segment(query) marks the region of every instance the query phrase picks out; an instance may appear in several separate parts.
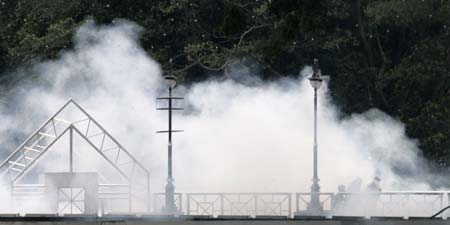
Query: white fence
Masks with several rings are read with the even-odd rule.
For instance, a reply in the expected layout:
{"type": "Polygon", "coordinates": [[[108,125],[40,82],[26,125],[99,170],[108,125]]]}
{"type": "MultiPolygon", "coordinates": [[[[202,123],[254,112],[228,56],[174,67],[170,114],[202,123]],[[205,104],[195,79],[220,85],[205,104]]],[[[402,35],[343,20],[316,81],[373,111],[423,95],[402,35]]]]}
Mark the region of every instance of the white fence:
{"type": "Polygon", "coordinates": [[[210,215],[214,216],[223,215],[246,215],[250,216],[267,215],[276,215],[291,216],[291,193],[190,193],[185,195],[187,200],[186,213],[188,215],[210,215]]]}
{"type": "MultiPolygon", "coordinates": [[[[291,217],[297,215],[310,215],[307,209],[310,203],[311,192],[300,192],[298,193],[183,193],[175,193],[175,202],[180,214],[204,216],[248,216],[252,217],[263,216],[276,216],[291,217]]],[[[394,192],[368,193],[340,193],[322,192],[319,199],[323,208],[323,216],[355,216],[372,217],[376,216],[409,217],[429,217],[450,204],[450,192],[444,191],[410,192],[398,191],[394,192]]],[[[130,205],[130,193],[127,185],[100,185],[98,194],[99,200],[99,209],[102,214],[117,211],[134,213],[129,211],[130,205]],[[120,210],[116,206],[121,206],[120,210]]],[[[42,185],[15,185],[12,190],[15,206],[20,210],[21,203],[26,204],[30,201],[40,201],[44,196],[46,188],[42,185]]],[[[165,197],[164,193],[155,193],[153,197],[153,214],[164,214],[165,197]]],[[[450,213],[445,212],[442,217],[450,216],[450,213]]]]}
{"type": "MultiPolygon", "coordinates": [[[[186,194],[177,193],[176,198],[176,204],[181,213],[188,215],[211,216],[248,216],[252,217],[259,216],[282,216],[289,217],[297,215],[310,215],[307,209],[310,203],[310,199],[311,193],[307,192],[293,193],[184,193],[186,194]]],[[[427,191],[429,192],[409,192],[398,191],[394,192],[368,193],[334,193],[328,192],[320,193],[320,201],[323,208],[323,212],[322,216],[350,216],[373,217],[429,217],[450,204],[450,197],[449,192],[427,191]]],[[[164,193],[158,193],[155,196],[154,212],[160,211],[164,205],[164,193]]],[[[447,212],[440,216],[447,217],[447,212]]]]}
{"type": "MultiPolygon", "coordinates": [[[[320,193],[321,201],[324,211],[327,215],[340,216],[384,216],[407,217],[429,217],[449,204],[448,196],[448,192],[384,192],[380,193],[320,193]]],[[[307,208],[309,203],[310,193],[296,193],[296,214],[307,214],[307,208]]]]}

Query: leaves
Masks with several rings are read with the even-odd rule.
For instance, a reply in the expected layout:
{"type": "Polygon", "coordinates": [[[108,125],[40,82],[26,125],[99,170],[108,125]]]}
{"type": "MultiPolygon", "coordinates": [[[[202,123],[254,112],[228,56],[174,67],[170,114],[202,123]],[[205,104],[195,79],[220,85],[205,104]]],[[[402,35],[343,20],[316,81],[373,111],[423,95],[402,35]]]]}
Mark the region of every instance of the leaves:
{"type": "Polygon", "coordinates": [[[0,72],[29,64],[36,60],[58,57],[61,51],[72,47],[72,36],[77,27],[87,19],[93,19],[99,23],[111,23],[117,18],[130,19],[143,27],[141,43],[145,50],[160,63],[165,71],[171,70],[183,81],[188,83],[204,79],[219,74],[226,76],[226,67],[238,62],[257,64],[261,69],[258,75],[265,79],[272,79],[282,76],[296,76],[303,65],[311,64],[312,58],[319,58],[323,73],[331,76],[330,86],[333,97],[345,113],[361,112],[376,107],[405,122],[408,134],[419,141],[425,156],[436,161],[439,166],[448,166],[450,150],[449,118],[450,70],[450,2],[438,0],[378,0],[374,1],[358,0],[347,1],[343,0],[222,0],[218,1],[200,0],[196,1],[184,0],[126,0],[120,1],[98,0],[23,0],[12,1],[0,0],[0,72]]]}

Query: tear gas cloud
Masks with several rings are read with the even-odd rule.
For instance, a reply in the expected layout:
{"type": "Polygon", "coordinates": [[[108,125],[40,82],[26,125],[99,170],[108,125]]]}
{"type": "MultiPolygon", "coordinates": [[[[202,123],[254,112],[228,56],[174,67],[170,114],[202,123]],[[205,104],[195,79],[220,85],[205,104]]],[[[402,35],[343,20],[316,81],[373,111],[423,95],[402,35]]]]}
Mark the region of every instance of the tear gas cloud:
{"type": "MultiPolygon", "coordinates": [[[[297,78],[284,78],[277,81],[265,82],[259,80],[244,67],[235,64],[226,70],[232,79],[203,81],[189,87],[177,86],[175,95],[185,97],[186,111],[174,114],[174,129],[184,129],[184,133],[174,133],[174,175],[177,192],[290,192],[309,191],[312,177],[313,117],[313,91],[306,77],[311,76],[311,69],[306,65],[297,78]]],[[[74,98],[108,131],[152,172],[151,187],[152,191],[163,191],[167,168],[167,136],[154,131],[167,129],[167,116],[165,111],[155,111],[156,97],[167,95],[161,76],[161,66],[139,46],[140,27],[128,21],[118,20],[113,25],[99,26],[90,20],[81,26],[74,37],[74,49],[61,54],[60,58],[35,65],[26,72],[38,78],[31,82],[21,82],[4,98],[0,109],[2,120],[0,140],[4,157],[15,149],[26,137],[70,98],[74,98]]],[[[404,124],[376,109],[360,114],[354,114],[342,119],[338,108],[331,101],[326,81],[319,91],[318,119],[319,147],[319,178],[322,191],[336,191],[339,184],[346,185],[358,177],[367,185],[376,174],[381,177],[383,190],[425,190],[430,188],[423,178],[429,176],[426,163],[420,156],[416,141],[406,137],[404,124]],[[398,175],[398,170],[417,175],[413,178],[398,175]]],[[[59,163],[67,164],[60,161],[50,163],[40,162],[38,168],[50,170],[59,163]]],[[[78,164],[96,163],[80,156],[78,164]]]]}

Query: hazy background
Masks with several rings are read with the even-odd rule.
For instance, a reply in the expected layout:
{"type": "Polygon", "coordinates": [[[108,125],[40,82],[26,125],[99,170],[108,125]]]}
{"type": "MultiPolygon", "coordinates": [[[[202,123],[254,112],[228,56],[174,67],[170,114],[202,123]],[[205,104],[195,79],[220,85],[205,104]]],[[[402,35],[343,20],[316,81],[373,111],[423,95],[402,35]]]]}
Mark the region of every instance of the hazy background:
{"type": "MultiPolygon", "coordinates": [[[[176,88],[175,95],[185,97],[185,111],[174,115],[174,129],[184,129],[184,133],[174,133],[174,177],[177,192],[291,192],[306,191],[310,189],[312,174],[313,118],[313,90],[306,78],[312,74],[308,65],[294,78],[284,78],[272,81],[262,81],[246,65],[232,64],[227,70],[227,79],[206,80],[187,87],[181,85],[176,88]]],[[[40,63],[23,70],[17,70],[17,74],[29,72],[43,78],[38,80],[26,79],[6,96],[0,108],[2,123],[0,134],[3,156],[12,151],[35,129],[70,98],[74,98],[108,131],[152,172],[151,186],[153,191],[162,191],[165,183],[167,148],[167,136],[154,131],[167,129],[167,116],[165,111],[156,111],[156,97],[167,95],[166,90],[161,78],[162,72],[158,63],[145,53],[138,41],[142,29],[134,23],[124,20],[117,20],[113,25],[100,26],[89,20],[81,26],[74,37],[74,50],[64,52],[60,58],[40,63]]],[[[429,190],[428,180],[440,181],[439,177],[429,173],[427,164],[420,156],[416,141],[407,137],[402,123],[375,108],[363,113],[342,117],[339,108],[332,103],[326,80],[319,92],[318,118],[319,148],[319,175],[322,191],[336,191],[339,184],[346,185],[358,177],[363,180],[363,189],[376,174],[381,178],[383,190],[429,190]]],[[[43,171],[66,166],[67,162],[59,159],[58,163],[41,163],[37,166],[43,171]]],[[[88,168],[96,160],[75,160],[88,168]]],[[[449,185],[444,181],[443,186],[449,185]]]]}

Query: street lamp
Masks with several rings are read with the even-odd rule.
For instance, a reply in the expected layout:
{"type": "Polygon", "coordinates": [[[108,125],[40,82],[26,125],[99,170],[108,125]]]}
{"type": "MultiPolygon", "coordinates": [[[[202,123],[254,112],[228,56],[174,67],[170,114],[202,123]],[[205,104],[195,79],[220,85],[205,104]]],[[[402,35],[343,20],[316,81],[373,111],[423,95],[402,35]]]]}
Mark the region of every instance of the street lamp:
{"type": "Polygon", "coordinates": [[[309,79],[310,83],[314,90],[314,135],[313,158],[314,169],[313,174],[313,180],[312,178],[313,183],[311,187],[311,200],[309,206],[307,210],[314,214],[320,214],[323,210],[320,200],[320,191],[319,180],[317,170],[317,156],[318,152],[317,137],[317,90],[320,88],[323,81],[320,76],[321,73],[319,67],[318,59],[314,59],[313,72],[312,76],[309,79]]]}
{"type": "Polygon", "coordinates": [[[164,81],[166,85],[169,89],[169,94],[171,94],[172,87],[173,88],[174,88],[176,84],[176,78],[172,75],[167,75],[165,76],[164,77],[164,81]]]}
{"type": "Polygon", "coordinates": [[[178,211],[175,202],[175,195],[174,191],[175,187],[173,183],[174,179],[172,173],[172,133],[177,132],[182,132],[182,130],[172,130],[172,110],[183,110],[183,108],[174,108],[172,105],[174,99],[179,100],[184,99],[180,97],[172,97],[172,90],[176,84],[176,79],[173,75],[164,76],[164,82],[168,89],[169,93],[168,97],[160,97],[156,99],[163,100],[168,100],[168,107],[157,108],[157,110],[168,110],[168,130],[162,131],[157,131],[157,133],[168,133],[168,169],[167,180],[166,178],[167,183],[165,189],[165,205],[164,212],[171,214],[176,214],[178,211]]]}

